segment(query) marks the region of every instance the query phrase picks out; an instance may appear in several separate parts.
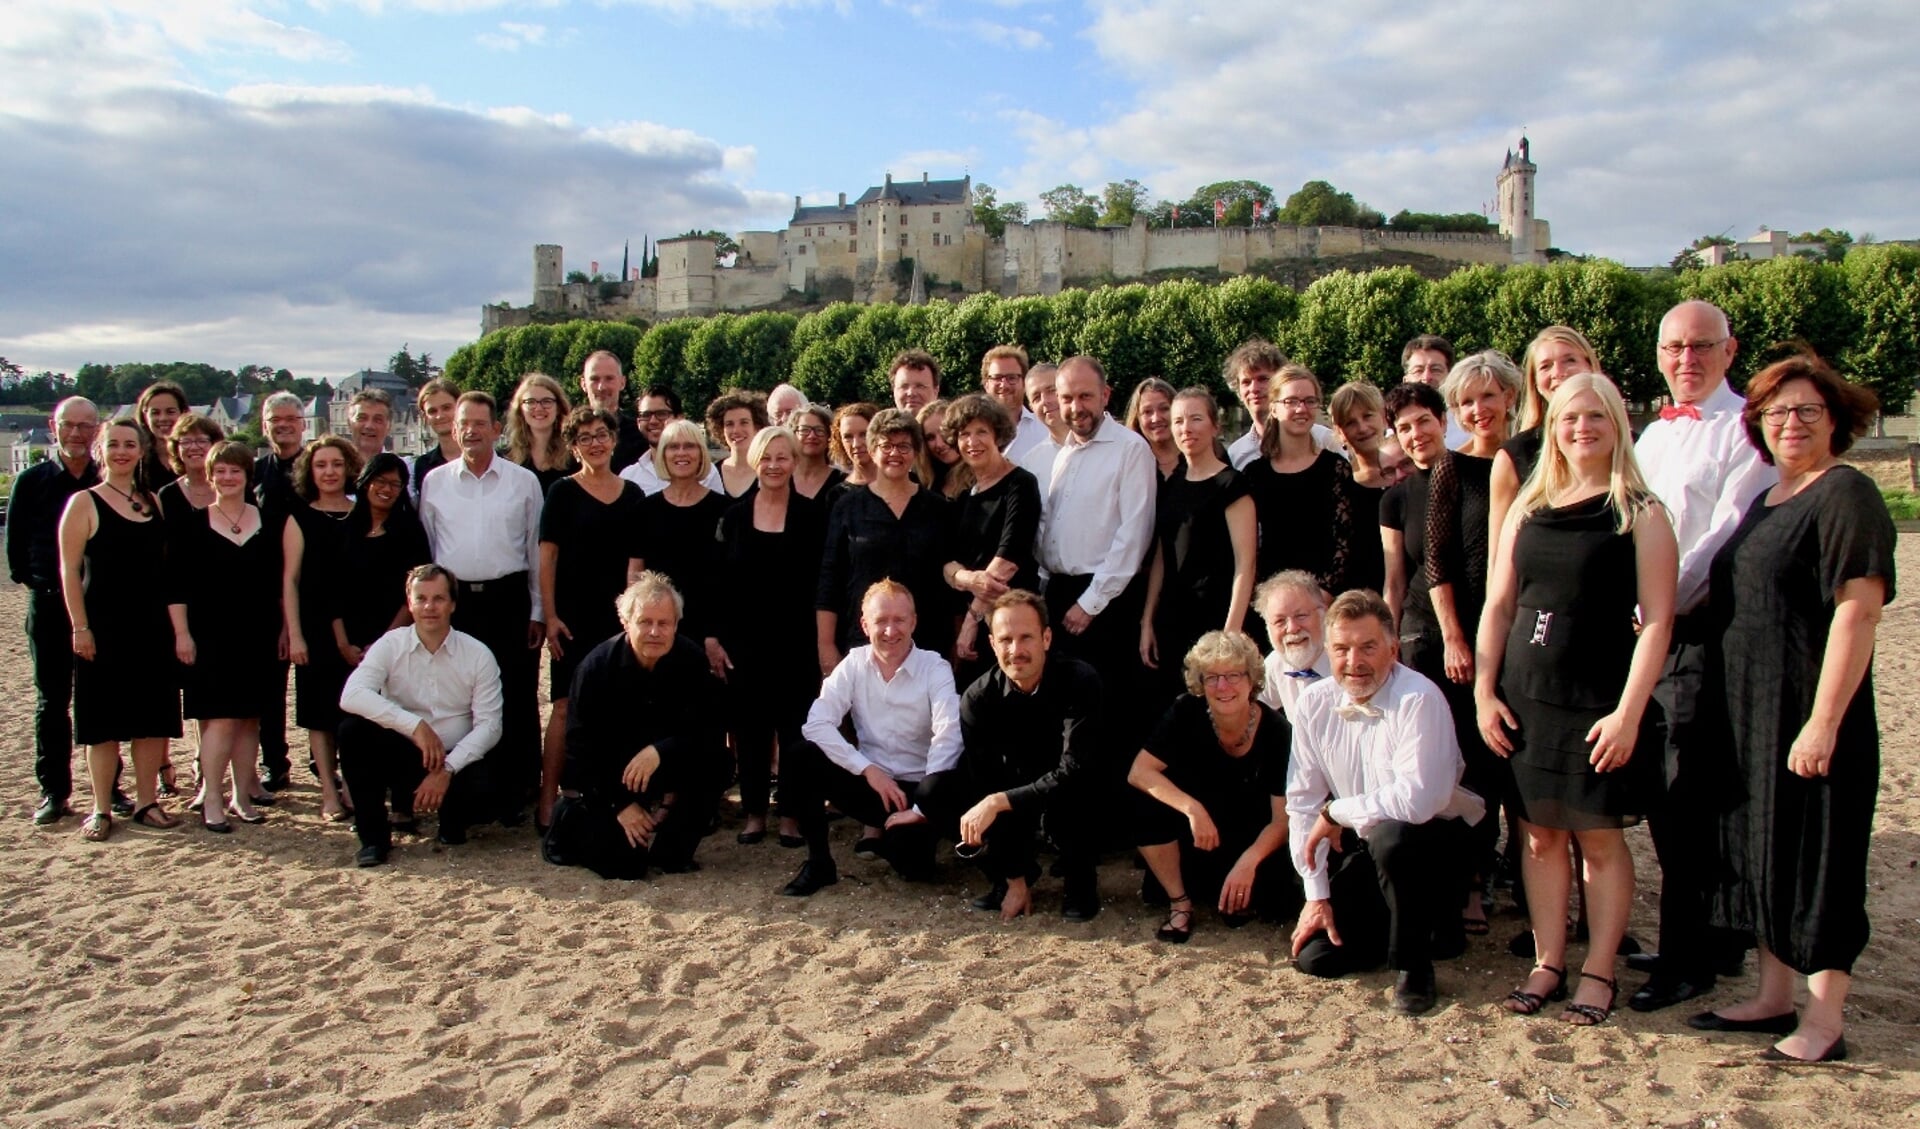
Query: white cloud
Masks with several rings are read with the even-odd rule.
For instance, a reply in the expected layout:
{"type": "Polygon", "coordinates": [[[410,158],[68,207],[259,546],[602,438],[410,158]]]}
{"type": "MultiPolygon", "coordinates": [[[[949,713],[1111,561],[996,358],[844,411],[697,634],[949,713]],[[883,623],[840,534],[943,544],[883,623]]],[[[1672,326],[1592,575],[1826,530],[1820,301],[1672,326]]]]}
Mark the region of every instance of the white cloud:
{"type": "Polygon", "coordinates": [[[545,25],[504,21],[499,23],[497,31],[480,33],[476,37],[476,42],[492,51],[516,52],[523,46],[541,46],[547,42],[548,30],[545,25]]]}
{"type": "Polygon", "coordinates": [[[990,44],[1015,47],[1024,50],[1040,50],[1051,45],[1044,34],[1034,29],[1021,27],[983,20],[970,21],[967,27],[976,36],[990,44]]]}

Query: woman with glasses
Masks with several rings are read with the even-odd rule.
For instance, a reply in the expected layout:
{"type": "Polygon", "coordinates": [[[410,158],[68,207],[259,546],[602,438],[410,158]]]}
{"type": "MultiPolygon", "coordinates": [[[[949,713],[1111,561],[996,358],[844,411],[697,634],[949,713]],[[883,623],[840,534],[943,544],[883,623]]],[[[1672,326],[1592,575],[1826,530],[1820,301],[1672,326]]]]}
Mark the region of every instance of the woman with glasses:
{"type": "Polygon", "coordinates": [[[755,485],[756,474],[748,459],[748,449],[755,435],[769,424],[765,395],[737,389],[722,394],[708,406],[705,416],[707,432],[710,441],[725,448],[728,454],[718,467],[726,494],[737,499],[755,485]]]}
{"type": "Polygon", "coordinates": [[[571,409],[566,393],[558,381],[545,373],[526,373],[512,394],[505,424],[508,460],[532,470],[538,479],[543,496],[555,483],[568,476],[574,469],[561,433],[560,422],[567,417],[571,409]]]}
{"type": "Polygon", "coordinates": [[[1759,978],[1753,998],[1695,1016],[1688,1023],[1702,1030],[1763,1032],[1782,1036],[1765,1057],[1814,1063],[1845,1059],[1844,1010],[1854,966],[1868,939],[1868,854],[1881,770],[1872,663],[1880,609],[1895,596],[1895,530],[1874,480],[1837,460],[1866,429],[1879,404],[1870,389],[1845,381],[1825,362],[1803,353],[1769,365],[1747,385],[1744,420],[1749,440],[1779,472],[1779,483],[1755,500],[1710,567],[1708,690],[1723,708],[1731,742],[1727,810],[1720,816],[1722,856],[1730,881],[1715,895],[1714,924],[1753,932],[1759,943],[1759,978]],[[1799,976],[1807,980],[1808,1006],[1795,1016],[1795,988],[1799,976]]]}
{"type": "Polygon", "coordinates": [[[832,497],[831,490],[846,478],[846,473],[834,465],[830,458],[834,428],[834,412],[825,405],[807,404],[796,410],[788,422],[797,443],[797,454],[792,476],[792,488],[802,496],[812,499],[832,497]]]}
{"type": "Polygon", "coordinates": [[[1165,943],[1184,944],[1191,935],[1197,903],[1211,902],[1229,927],[1238,927],[1255,917],[1283,921],[1302,905],[1298,880],[1288,854],[1288,827],[1285,800],[1290,731],[1258,697],[1265,671],[1258,647],[1240,632],[1210,631],[1196,642],[1181,662],[1187,691],[1173,702],[1133,761],[1127,780],[1134,787],[1135,843],[1159,889],[1165,892],[1169,914],[1155,936],[1165,943]]]}
{"type": "Polygon", "coordinates": [[[1351,469],[1345,458],[1314,440],[1314,429],[1322,401],[1321,384],[1307,367],[1288,363],[1273,375],[1271,417],[1261,436],[1261,457],[1246,465],[1244,475],[1255,506],[1259,531],[1257,575],[1263,577],[1291,568],[1313,573],[1331,596],[1347,589],[1353,541],[1367,525],[1355,520],[1350,489],[1351,469]]]}

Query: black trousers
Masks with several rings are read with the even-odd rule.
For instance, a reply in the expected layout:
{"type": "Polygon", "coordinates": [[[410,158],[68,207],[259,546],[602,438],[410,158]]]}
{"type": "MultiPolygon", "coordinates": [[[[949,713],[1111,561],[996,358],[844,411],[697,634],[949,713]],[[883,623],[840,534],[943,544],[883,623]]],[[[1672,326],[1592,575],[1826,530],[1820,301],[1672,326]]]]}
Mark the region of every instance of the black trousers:
{"type": "MultiPolygon", "coordinates": [[[[340,766],[354,807],[356,831],[362,846],[391,846],[391,829],[387,804],[390,795],[396,812],[411,817],[414,792],[426,775],[420,751],[409,738],[356,715],[343,713],[337,735],[340,766]]],[[[439,827],[444,832],[457,832],[489,818],[491,753],[485,755],[454,774],[439,812],[439,827]]]]}
{"type": "Polygon", "coordinates": [[[1423,824],[1381,823],[1366,840],[1349,830],[1343,831],[1341,852],[1329,852],[1330,900],[1343,945],[1335,946],[1323,931],[1310,938],[1294,963],[1304,972],[1318,977],[1335,977],[1385,964],[1398,971],[1430,969],[1436,933],[1449,942],[1461,931],[1459,887],[1455,883],[1470,830],[1458,819],[1435,819],[1423,824]]]}
{"type": "MultiPolygon", "coordinates": [[[[832,762],[816,744],[803,740],[782,751],[782,810],[795,813],[813,861],[832,864],[824,804],[830,802],[845,815],[867,826],[884,826],[889,814],[877,793],[862,775],[851,773],[832,762]]],[[[956,838],[958,818],[965,811],[965,780],[957,771],[930,774],[917,782],[896,781],[912,807],[916,805],[929,821],[925,824],[888,830],[883,835],[883,854],[901,875],[915,879],[926,878],[933,869],[934,851],[938,838],[956,838]]]]}
{"type": "MultiPolygon", "coordinates": [[[[1109,708],[1115,711],[1113,732],[1131,732],[1135,726],[1149,727],[1172,700],[1156,697],[1139,700],[1127,690],[1142,685],[1144,669],[1139,661],[1139,632],[1143,595],[1136,595],[1131,587],[1112,600],[1079,636],[1065,630],[1064,617],[1086,591],[1093,579],[1091,575],[1054,575],[1047,578],[1043,592],[1051,620],[1052,654],[1081,659],[1094,668],[1106,689],[1109,708]]],[[[1125,761],[1131,762],[1131,749],[1125,761]]]]}
{"type": "Polygon", "coordinates": [[[70,712],[73,693],[74,665],[71,625],[60,588],[30,590],[25,626],[35,686],[35,778],[43,795],[61,801],[69,799],[72,789],[73,728],[70,712]]]}
{"type": "Polygon", "coordinates": [[[496,790],[499,812],[504,818],[522,810],[538,791],[542,749],[537,695],[540,651],[527,646],[528,626],[531,620],[531,600],[525,572],[494,580],[460,583],[452,626],[476,638],[488,648],[500,669],[503,704],[503,733],[492,753],[491,781],[496,790]]]}
{"type": "Polygon", "coordinates": [[[563,796],[556,807],[543,852],[550,862],[587,867],[605,879],[636,880],[644,878],[650,865],[669,870],[684,869],[692,860],[697,847],[708,832],[721,795],[728,782],[728,767],[722,755],[669,760],[664,757],[639,802],[651,810],[671,796],[671,804],[649,847],[631,845],[617,818],[620,808],[582,796],[563,796]]]}
{"type": "Polygon", "coordinates": [[[756,656],[732,670],[726,688],[729,716],[728,727],[733,736],[742,808],[747,815],[765,816],[772,802],[772,765],[775,743],[784,751],[801,742],[801,727],[818,688],[803,689],[793,676],[772,672],[772,658],[756,656]]]}
{"type": "Polygon", "coordinates": [[[1489,815],[1467,831],[1467,850],[1463,857],[1458,889],[1464,892],[1478,887],[1477,879],[1485,876],[1495,864],[1501,824],[1494,812],[1513,809],[1515,792],[1510,761],[1489,750],[1479,733],[1472,685],[1453,682],[1445,673],[1443,641],[1436,635],[1401,640],[1401,661],[1434,682],[1447,702],[1465,767],[1461,785],[1485,799],[1489,815]]]}
{"type": "Polygon", "coordinates": [[[1706,664],[1706,645],[1699,637],[1705,617],[1685,616],[1678,619],[1662,675],[1653,692],[1657,730],[1664,738],[1665,788],[1649,818],[1649,827],[1661,871],[1659,950],[1665,970],[1694,981],[1712,978],[1716,956],[1745,948],[1742,938],[1709,925],[1710,902],[1721,866],[1717,811],[1731,782],[1710,771],[1717,750],[1703,748],[1702,741],[1727,741],[1726,736],[1700,724],[1701,700],[1706,664]]]}
{"type": "Polygon", "coordinates": [[[291,762],[286,732],[286,687],[291,664],[284,659],[276,660],[277,672],[274,683],[278,690],[266,712],[261,717],[259,738],[261,767],[265,776],[285,777],[291,771],[291,762]]]}
{"type": "MultiPolygon", "coordinates": [[[[986,876],[999,883],[1014,878],[1032,879],[1038,874],[1037,841],[1042,829],[1058,850],[1061,868],[1066,877],[1092,878],[1098,859],[1101,808],[1097,801],[1098,787],[1085,776],[1049,791],[1040,802],[1001,813],[988,828],[983,838],[984,849],[974,860],[986,876]]],[[[1030,782],[1005,779],[999,765],[983,766],[964,757],[958,775],[966,790],[956,817],[986,797],[1030,782]]]]}

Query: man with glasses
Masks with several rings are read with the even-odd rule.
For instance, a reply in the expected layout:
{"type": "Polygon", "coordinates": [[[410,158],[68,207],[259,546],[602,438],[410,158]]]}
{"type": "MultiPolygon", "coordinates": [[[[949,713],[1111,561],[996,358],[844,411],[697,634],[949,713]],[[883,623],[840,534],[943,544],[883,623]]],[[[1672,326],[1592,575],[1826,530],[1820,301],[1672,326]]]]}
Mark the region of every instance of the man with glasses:
{"type": "MultiPolygon", "coordinates": [[[[1242,470],[1261,457],[1261,439],[1272,416],[1272,383],[1274,375],[1288,363],[1286,356],[1272,343],[1257,337],[1244,342],[1231,353],[1223,364],[1223,375],[1226,382],[1235,392],[1248,415],[1250,429],[1227,447],[1227,460],[1235,470],[1242,470]]],[[[1331,446],[1339,453],[1331,428],[1316,422],[1311,428],[1316,447],[1325,448],[1331,446]]],[[[1317,411],[1317,400],[1311,410],[1317,411]]]]}
{"type": "MultiPolygon", "coordinates": [[[[253,479],[254,498],[264,517],[286,517],[305,504],[292,485],[292,468],[303,446],[306,425],[304,404],[297,395],[283,390],[267,397],[262,406],[262,431],[271,448],[255,460],[253,479]]],[[[282,689],[274,704],[262,718],[259,733],[262,787],[271,792],[283,791],[289,784],[291,763],[286,736],[284,694],[288,663],[281,658],[276,685],[282,689]]]]}
{"type": "Polygon", "coordinates": [[[1680,552],[1675,625],[1667,660],[1653,697],[1664,717],[1665,796],[1649,820],[1662,875],[1659,953],[1629,958],[1629,965],[1654,974],[1628,1001],[1636,1011],[1654,1011],[1711,991],[1720,970],[1737,973],[1745,943],[1708,927],[1709,896],[1719,852],[1712,812],[1725,782],[1704,778],[1703,746],[1718,739],[1701,731],[1695,716],[1705,665],[1709,564],[1734,531],[1754,498],[1778,480],[1748,438],[1741,419],[1745,401],[1725,380],[1739,347],[1723,312],[1708,302],[1689,300],[1668,311],[1660,325],[1657,362],[1673,400],[1641,434],[1634,451],[1649,485],[1668,511],[1680,552]]]}
{"type": "Polygon", "coordinates": [[[1026,453],[1050,437],[1047,426],[1038,419],[1026,404],[1028,353],[1019,345],[997,345],[986,352],[981,365],[981,386],[984,393],[1001,404],[1016,424],[1016,436],[1003,453],[1007,459],[1018,464],[1026,453]]]}
{"type": "MultiPolygon", "coordinates": [[[[646,451],[657,445],[667,424],[683,417],[681,402],[677,392],[668,385],[660,384],[649,387],[639,398],[636,416],[643,442],[641,450],[646,451]]],[[[648,495],[659,494],[668,484],[654,468],[651,458],[642,457],[619,470],[620,477],[636,483],[648,495]]],[[[708,489],[726,493],[717,463],[702,482],[708,489]]]]}
{"type": "Polygon", "coordinates": [[[1290,720],[1295,704],[1303,690],[1331,674],[1323,639],[1325,599],[1316,576],[1303,570],[1294,569],[1278,572],[1261,583],[1253,595],[1253,609],[1261,616],[1274,649],[1266,656],[1264,684],[1259,699],[1290,720]]]}
{"type": "Polygon", "coordinates": [[[588,406],[611,413],[619,422],[618,437],[610,465],[618,473],[639,461],[651,445],[631,415],[621,411],[620,400],[627,383],[619,357],[610,351],[600,350],[589,355],[584,362],[580,382],[588,406]]]}
{"type": "MultiPolygon", "coordinates": [[[[1422,334],[1410,339],[1403,347],[1401,361],[1404,381],[1425,384],[1438,390],[1447,378],[1454,362],[1455,350],[1447,338],[1434,334],[1422,334]]],[[[1445,446],[1449,450],[1457,450],[1470,441],[1470,434],[1449,412],[1445,420],[1446,426],[1445,446]]]]}

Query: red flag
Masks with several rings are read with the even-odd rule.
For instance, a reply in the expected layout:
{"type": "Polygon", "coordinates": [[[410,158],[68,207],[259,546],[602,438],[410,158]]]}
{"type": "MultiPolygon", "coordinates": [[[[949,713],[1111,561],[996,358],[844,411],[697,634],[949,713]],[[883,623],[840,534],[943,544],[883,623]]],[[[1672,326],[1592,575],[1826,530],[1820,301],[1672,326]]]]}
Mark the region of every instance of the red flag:
{"type": "Polygon", "coordinates": [[[1260,222],[1263,217],[1263,205],[1262,201],[1256,199],[1253,204],[1253,218],[1256,223],[1260,222]]]}
{"type": "Polygon", "coordinates": [[[1217,198],[1214,205],[1214,217],[1216,224],[1224,221],[1226,209],[1226,205],[1223,198],[1217,198]]]}
{"type": "Polygon", "coordinates": [[[1172,226],[1177,226],[1179,218],[1179,208],[1177,205],[1172,207],[1172,226]]]}
{"type": "Polygon", "coordinates": [[[629,281],[638,281],[640,277],[640,272],[639,268],[630,268],[629,281]]]}

